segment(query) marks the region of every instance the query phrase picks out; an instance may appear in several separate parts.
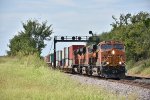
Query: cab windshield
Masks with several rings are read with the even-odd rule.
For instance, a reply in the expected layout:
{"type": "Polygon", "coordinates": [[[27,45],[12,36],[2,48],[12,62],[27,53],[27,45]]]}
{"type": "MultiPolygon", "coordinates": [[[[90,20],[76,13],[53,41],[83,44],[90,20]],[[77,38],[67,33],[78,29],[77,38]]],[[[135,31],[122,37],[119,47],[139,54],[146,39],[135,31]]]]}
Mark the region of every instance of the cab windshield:
{"type": "Polygon", "coordinates": [[[113,45],[111,44],[103,44],[102,46],[101,44],[101,49],[105,50],[110,49],[114,48],[113,47],[113,45]]]}
{"type": "Polygon", "coordinates": [[[125,47],[121,44],[114,44],[114,48],[119,50],[123,50],[124,48],[125,47]]]}
{"type": "Polygon", "coordinates": [[[101,49],[106,50],[114,48],[119,50],[123,50],[124,48],[125,47],[121,44],[112,44],[114,45],[110,44],[102,44],[101,47],[101,49]]]}

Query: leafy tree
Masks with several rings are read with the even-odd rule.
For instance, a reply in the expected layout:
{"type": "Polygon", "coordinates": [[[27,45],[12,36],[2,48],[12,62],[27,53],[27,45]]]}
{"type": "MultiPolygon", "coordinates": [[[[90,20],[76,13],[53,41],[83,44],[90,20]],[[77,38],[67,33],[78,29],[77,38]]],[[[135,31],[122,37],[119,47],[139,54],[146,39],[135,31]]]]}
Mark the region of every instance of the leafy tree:
{"type": "Polygon", "coordinates": [[[10,51],[8,51],[8,55],[17,55],[18,52],[20,52],[24,55],[27,55],[37,52],[40,54],[41,54],[42,49],[47,45],[45,44],[44,43],[45,40],[49,40],[51,39],[50,35],[52,34],[51,24],[50,26],[45,25],[48,23],[46,21],[41,23],[40,23],[36,20],[29,20],[25,23],[22,23],[23,25],[24,30],[20,32],[19,33],[18,35],[14,36],[15,37],[10,40],[10,46],[9,44],[10,51]]]}
{"type": "Polygon", "coordinates": [[[37,51],[35,47],[35,42],[31,39],[25,34],[21,34],[21,33],[18,35],[14,36],[14,38],[10,40],[10,42],[9,49],[10,47],[9,55],[17,55],[19,52],[23,54],[24,55],[29,55],[29,53],[33,53],[37,51]]]}

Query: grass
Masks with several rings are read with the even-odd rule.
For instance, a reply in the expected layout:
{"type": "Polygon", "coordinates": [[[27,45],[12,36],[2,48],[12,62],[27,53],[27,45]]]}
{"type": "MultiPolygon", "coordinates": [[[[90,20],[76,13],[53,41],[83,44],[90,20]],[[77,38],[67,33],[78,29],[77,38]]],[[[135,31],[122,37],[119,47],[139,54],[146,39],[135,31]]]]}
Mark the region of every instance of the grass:
{"type": "Polygon", "coordinates": [[[119,100],[124,99],[124,100],[128,98],[130,100],[136,99],[135,95],[133,96],[129,96],[126,98],[117,94],[108,92],[102,88],[95,86],[80,84],[80,83],[75,81],[75,80],[70,79],[70,77],[56,70],[51,70],[50,68],[46,67],[45,63],[39,59],[35,56],[29,56],[27,57],[14,57],[10,58],[8,57],[4,57],[0,58],[0,99],[3,100],[119,100]]]}
{"type": "Polygon", "coordinates": [[[146,59],[148,60],[144,60],[134,63],[131,64],[131,62],[128,63],[128,74],[133,75],[141,76],[146,77],[150,77],[150,59],[146,59]]]}

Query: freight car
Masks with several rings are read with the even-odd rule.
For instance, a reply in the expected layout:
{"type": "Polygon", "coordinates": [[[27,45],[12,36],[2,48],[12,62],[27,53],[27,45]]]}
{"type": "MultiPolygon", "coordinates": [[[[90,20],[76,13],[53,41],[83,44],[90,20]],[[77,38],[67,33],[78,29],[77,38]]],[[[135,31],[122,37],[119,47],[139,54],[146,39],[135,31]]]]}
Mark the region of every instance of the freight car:
{"type": "Polygon", "coordinates": [[[63,69],[64,70],[68,72],[72,72],[73,68],[72,69],[72,65],[77,64],[78,64],[77,60],[75,59],[74,58],[75,54],[74,56],[74,51],[80,48],[84,47],[84,45],[73,45],[69,47],[68,48],[68,53],[67,54],[69,55],[65,55],[69,57],[68,58],[66,61],[67,61],[64,66],[63,69]]]}
{"type": "Polygon", "coordinates": [[[48,55],[44,57],[44,61],[50,66],[53,66],[54,64],[54,54],[52,53],[50,54],[48,54],[48,55]]]}
{"type": "MultiPolygon", "coordinates": [[[[83,74],[91,75],[96,74],[102,77],[109,78],[124,78],[125,76],[126,69],[125,68],[125,47],[123,43],[119,41],[105,41],[101,42],[97,45],[83,46],[85,45],[73,45],[69,47],[64,48],[64,50],[60,53],[58,53],[62,55],[60,59],[61,63],[62,64],[57,64],[58,67],[67,72],[83,74]]],[[[50,63],[52,63],[51,61],[50,63]]]]}

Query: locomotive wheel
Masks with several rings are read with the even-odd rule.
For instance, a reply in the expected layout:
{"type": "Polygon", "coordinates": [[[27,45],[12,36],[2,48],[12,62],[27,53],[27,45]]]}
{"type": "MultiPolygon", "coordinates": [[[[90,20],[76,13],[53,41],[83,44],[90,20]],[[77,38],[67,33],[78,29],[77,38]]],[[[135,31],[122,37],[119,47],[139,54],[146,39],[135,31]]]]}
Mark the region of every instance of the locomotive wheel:
{"type": "Polygon", "coordinates": [[[102,75],[101,74],[100,69],[98,66],[97,71],[98,76],[102,75]]]}
{"type": "Polygon", "coordinates": [[[71,73],[74,74],[75,74],[75,71],[73,67],[71,73]]]}
{"type": "Polygon", "coordinates": [[[78,67],[77,70],[79,74],[82,74],[82,67],[78,67]]]}
{"type": "Polygon", "coordinates": [[[82,74],[82,67],[80,65],[79,73],[82,74]]]}
{"type": "Polygon", "coordinates": [[[87,76],[88,74],[88,67],[85,67],[85,70],[87,76]]]}
{"type": "Polygon", "coordinates": [[[92,66],[88,67],[88,75],[91,76],[92,74],[92,67],[90,67],[92,66]]]}
{"type": "Polygon", "coordinates": [[[119,79],[124,79],[126,76],[124,73],[120,75],[119,79]]]}
{"type": "Polygon", "coordinates": [[[71,71],[72,75],[73,74],[77,73],[75,71],[75,66],[72,66],[71,71]]]}
{"type": "Polygon", "coordinates": [[[77,69],[77,73],[81,72],[80,71],[79,66],[77,69]]]}
{"type": "Polygon", "coordinates": [[[85,74],[86,70],[86,68],[84,67],[82,67],[82,74],[85,74]]]}
{"type": "Polygon", "coordinates": [[[104,78],[108,79],[109,78],[108,75],[107,76],[105,73],[104,78]]]}

